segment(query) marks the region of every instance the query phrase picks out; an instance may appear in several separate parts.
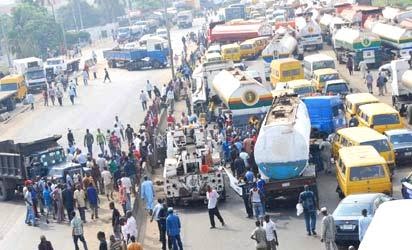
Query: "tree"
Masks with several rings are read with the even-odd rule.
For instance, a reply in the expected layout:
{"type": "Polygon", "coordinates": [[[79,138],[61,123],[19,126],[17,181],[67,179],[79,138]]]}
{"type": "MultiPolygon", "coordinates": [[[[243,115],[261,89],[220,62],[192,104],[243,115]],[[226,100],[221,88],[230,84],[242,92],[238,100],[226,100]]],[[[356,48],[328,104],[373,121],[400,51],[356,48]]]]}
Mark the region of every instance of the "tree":
{"type": "Polygon", "coordinates": [[[20,4],[12,10],[11,19],[11,30],[9,30],[8,35],[12,51],[19,57],[39,56],[44,58],[47,57],[48,50],[58,50],[62,40],[62,31],[59,25],[55,21],[53,17],[49,14],[45,8],[33,3],[28,2],[20,4]]]}
{"type": "MultiPolygon", "coordinates": [[[[136,5],[135,5],[138,9],[145,10],[149,10],[158,9],[163,7],[163,0],[136,0],[136,5]]],[[[168,2],[167,0],[166,2],[168,2]]]]}
{"type": "Polygon", "coordinates": [[[95,2],[101,11],[101,15],[102,15],[106,22],[114,22],[116,18],[117,17],[125,15],[125,8],[126,4],[127,3],[123,2],[121,4],[119,0],[95,0],[95,2]]]}
{"type": "MultiPolygon", "coordinates": [[[[100,25],[104,23],[104,19],[102,15],[100,10],[92,6],[84,1],[80,1],[80,7],[82,10],[82,16],[87,18],[83,18],[84,26],[86,28],[100,25]]],[[[76,25],[73,19],[80,20],[78,11],[74,11],[74,17],[73,14],[73,10],[77,10],[77,6],[71,1],[70,3],[57,9],[57,15],[64,24],[66,29],[76,29],[76,25]]]]}

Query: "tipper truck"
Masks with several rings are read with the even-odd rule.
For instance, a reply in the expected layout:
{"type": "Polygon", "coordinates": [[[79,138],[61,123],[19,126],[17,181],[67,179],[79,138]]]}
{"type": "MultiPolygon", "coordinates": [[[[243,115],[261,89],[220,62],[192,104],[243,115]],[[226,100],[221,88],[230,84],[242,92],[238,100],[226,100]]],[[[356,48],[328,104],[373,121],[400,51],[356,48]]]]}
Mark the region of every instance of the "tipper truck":
{"type": "Polygon", "coordinates": [[[13,68],[16,74],[20,74],[24,76],[26,81],[27,86],[29,91],[38,90],[45,88],[47,83],[46,76],[43,66],[43,62],[41,58],[30,57],[29,58],[17,59],[13,61],[13,68]]]}
{"type": "Polygon", "coordinates": [[[25,143],[16,143],[12,140],[0,141],[0,201],[4,201],[11,198],[16,191],[21,191],[25,181],[37,177],[47,177],[52,169],[55,174],[53,174],[53,178],[63,178],[63,176],[57,176],[55,169],[64,169],[64,167],[72,167],[76,165],[76,167],[81,169],[80,165],[72,163],[65,162],[66,160],[63,147],[56,142],[61,138],[61,135],[56,135],[46,138],[25,143]]]}
{"type": "Polygon", "coordinates": [[[392,90],[392,103],[394,107],[398,110],[401,115],[406,115],[406,119],[408,124],[412,124],[412,70],[410,70],[410,65],[406,59],[395,60],[391,61],[392,80],[391,84],[392,90]]]}
{"type": "Polygon", "coordinates": [[[341,28],[335,33],[333,43],[336,56],[339,63],[346,63],[348,59],[349,55],[352,56],[355,70],[357,70],[360,62],[363,61],[368,64],[368,68],[376,68],[380,66],[383,60],[382,56],[381,43],[381,39],[377,35],[367,32],[360,31],[359,29],[345,28],[341,28]]]}
{"type": "Polygon", "coordinates": [[[135,70],[139,70],[145,68],[153,68],[157,69],[166,67],[168,64],[168,58],[169,50],[164,47],[164,40],[162,39],[152,38],[154,39],[149,38],[147,41],[146,46],[140,47],[136,49],[116,49],[103,51],[103,56],[108,62],[109,68],[124,68],[130,71],[135,70]]]}
{"type": "Polygon", "coordinates": [[[254,148],[255,160],[261,175],[266,181],[265,189],[268,202],[280,197],[287,197],[296,199],[301,191],[303,191],[305,185],[310,186],[312,191],[317,195],[315,166],[309,164],[309,152],[311,125],[307,109],[304,103],[296,96],[289,96],[287,95],[276,98],[266,115],[262,123],[260,131],[254,148]]]}

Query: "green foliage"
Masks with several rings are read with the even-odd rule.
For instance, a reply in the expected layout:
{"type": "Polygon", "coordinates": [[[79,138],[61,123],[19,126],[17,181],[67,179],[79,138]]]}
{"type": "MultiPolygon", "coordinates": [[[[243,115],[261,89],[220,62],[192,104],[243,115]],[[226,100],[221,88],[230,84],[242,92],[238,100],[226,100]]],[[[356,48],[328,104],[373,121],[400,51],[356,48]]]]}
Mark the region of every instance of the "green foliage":
{"type": "Polygon", "coordinates": [[[81,43],[88,43],[90,40],[90,33],[83,31],[79,31],[81,32],[66,32],[66,39],[67,45],[69,48],[76,44],[81,43]]]}
{"type": "Polygon", "coordinates": [[[48,13],[46,9],[38,5],[31,3],[24,3],[19,5],[12,10],[11,21],[11,28],[8,33],[8,38],[9,38],[12,51],[19,57],[38,56],[45,58],[47,55],[47,50],[58,50],[62,40],[62,32],[60,27],[54,20],[53,16],[48,13]]]}
{"type": "MultiPolygon", "coordinates": [[[[57,9],[57,13],[58,19],[64,23],[65,29],[69,30],[76,29],[76,23],[73,21],[75,17],[77,21],[77,27],[80,28],[80,20],[77,3],[76,5],[73,0],[70,3],[57,9]]],[[[84,28],[86,28],[100,25],[104,23],[104,19],[100,10],[92,6],[84,1],[80,1],[79,4],[82,12],[83,22],[84,28]]]]}
{"type": "MultiPolygon", "coordinates": [[[[163,0],[136,0],[135,3],[136,3],[134,6],[139,9],[144,10],[149,10],[158,9],[163,7],[163,0]]],[[[168,2],[167,0],[166,2],[168,2]]]]}
{"type": "Polygon", "coordinates": [[[385,7],[386,6],[390,6],[404,8],[408,7],[412,4],[412,0],[372,0],[372,5],[375,6],[385,7]]]}

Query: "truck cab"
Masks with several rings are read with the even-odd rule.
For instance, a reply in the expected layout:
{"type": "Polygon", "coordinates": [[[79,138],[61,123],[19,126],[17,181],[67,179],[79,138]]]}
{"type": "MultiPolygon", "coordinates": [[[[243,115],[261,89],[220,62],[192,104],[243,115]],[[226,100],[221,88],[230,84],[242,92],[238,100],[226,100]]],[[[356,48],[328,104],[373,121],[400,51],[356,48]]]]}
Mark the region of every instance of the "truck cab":
{"type": "Polygon", "coordinates": [[[334,80],[326,81],[323,89],[322,92],[323,95],[337,95],[343,98],[348,94],[349,94],[350,90],[348,83],[345,80],[341,79],[336,79],[338,80],[334,80]]]}
{"type": "Polygon", "coordinates": [[[50,58],[46,59],[45,71],[46,69],[46,72],[48,68],[52,68],[53,70],[53,74],[56,75],[57,75],[65,72],[67,68],[67,65],[63,57],[59,57],[55,58],[50,58]]]}
{"type": "Polygon", "coordinates": [[[192,11],[190,10],[186,10],[188,11],[182,11],[177,14],[177,24],[179,28],[188,28],[192,27],[193,17],[192,11]]]}
{"type": "Polygon", "coordinates": [[[13,69],[15,73],[20,74],[24,76],[29,91],[40,90],[46,87],[46,81],[47,83],[45,71],[43,67],[43,63],[42,59],[33,57],[28,57],[30,58],[17,59],[13,61],[13,69]]]}
{"type": "Polygon", "coordinates": [[[27,93],[27,85],[26,85],[24,77],[21,75],[10,75],[3,77],[0,81],[0,91],[17,91],[16,96],[15,98],[20,101],[22,101],[25,97],[27,93]]]}

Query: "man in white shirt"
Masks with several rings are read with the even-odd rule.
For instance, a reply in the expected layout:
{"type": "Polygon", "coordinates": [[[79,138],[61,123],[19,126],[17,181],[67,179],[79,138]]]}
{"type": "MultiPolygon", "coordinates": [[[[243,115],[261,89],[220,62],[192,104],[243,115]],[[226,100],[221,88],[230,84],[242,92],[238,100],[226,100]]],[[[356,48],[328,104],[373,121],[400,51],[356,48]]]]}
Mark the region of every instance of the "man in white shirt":
{"type": "Polygon", "coordinates": [[[239,156],[244,162],[246,168],[250,167],[249,166],[249,158],[250,158],[248,153],[246,152],[244,148],[242,148],[241,153],[240,152],[239,156]]]}
{"type": "Polygon", "coordinates": [[[120,139],[120,135],[123,141],[124,139],[124,126],[121,121],[120,121],[118,116],[115,116],[115,124],[114,122],[115,126],[113,127],[116,127],[117,126],[119,130],[119,135],[117,135],[120,139]]]}
{"type": "Polygon", "coordinates": [[[214,216],[216,215],[223,227],[225,225],[224,221],[217,207],[217,203],[218,201],[219,195],[216,190],[212,189],[208,184],[207,188],[207,192],[206,194],[208,202],[208,207],[209,217],[211,225],[210,229],[212,229],[216,228],[215,225],[214,216]]]}
{"type": "Polygon", "coordinates": [[[125,187],[126,192],[127,202],[130,206],[131,204],[131,192],[132,184],[131,180],[128,176],[127,177],[125,173],[122,174],[121,182],[125,187]]]}
{"type": "Polygon", "coordinates": [[[276,231],[276,224],[271,220],[269,215],[265,215],[263,225],[264,230],[265,228],[266,234],[267,246],[267,250],[276,250],[276,246],[278,246],[279,245],[276,231]]]}
{"type": "Polygon", "coordinates": [[[104,169],[101,174],[103,181],[105,193],[107,197],[108,201],[110,201],[109,197],[109,193],[111,198],[113,200],[114,200],[113,195],[113,178],[111,174],[108,170],[107,166],[105,166],[104,169]]]}
{"type": "Polygon", "coordinates": [[[128,228],[129,238],[132,236],[135,236],[133,237],[137,238],[137,233],[138,235],[137,228],[137,223],[135,219],[132,215],[132,213],[131,211],[127,211],[126,216],[127,220],[126,224],[128,228]]]}
{"type": "Polygon", "coordinates": [[[100,171],[103,172],[105,167],[107,167],[107,162],[105,158],[104,159],[103,154],[99,154],[97,160],[96,159],[96,163],[98,166],[100,171]]]}
{"type": "Polygon", "coordinates": [[[151,84],[149,80],[147,80],[146,87],[146,91],[150,99],[152,99],[152,95],[151,94],[153,90],[154,89],[152,84],[151,84]]]}
{"type": "Polygon", "coordinates": [[[86,204],[85,200],[86,198],[84,190],[82,189],[80,185],[77,185],[77,189],[74,191],[73,198],[77,207],[79,211],[80,217],[83,222],[86,222],[85,214],[86,204]]]}
{"type": "Polygon", "coordinates": [[[159,216],[159,212],[163,207],[163,199],[159,197],[158,202],[155,206],[153,210],[152,216],[151,218],[151,222],[155,219],[158,225],[159,233],[159,241],[163,240],[162,239],[161,237],[162,231],[162,227],[159,216]]]}
{"type": "Polygon", "coordinates": [[[359,220],[358,230],[359,232],[359,239],[360,243],[362,241],[368,227],[372,220],[370,216],[368,216],[368,212],[367,209],[363,209],[362,212],[362,216],[359,220]]]}

